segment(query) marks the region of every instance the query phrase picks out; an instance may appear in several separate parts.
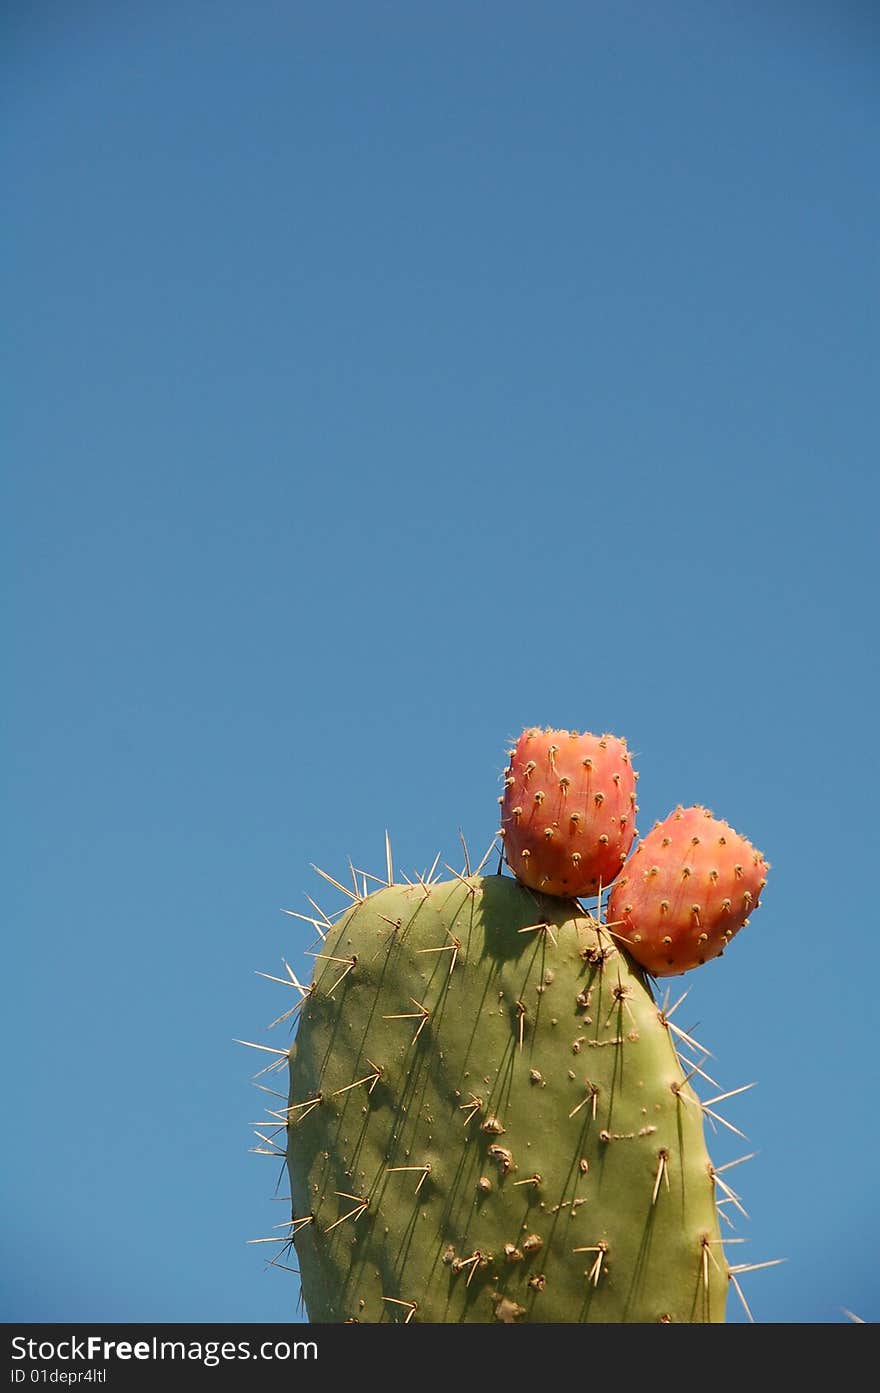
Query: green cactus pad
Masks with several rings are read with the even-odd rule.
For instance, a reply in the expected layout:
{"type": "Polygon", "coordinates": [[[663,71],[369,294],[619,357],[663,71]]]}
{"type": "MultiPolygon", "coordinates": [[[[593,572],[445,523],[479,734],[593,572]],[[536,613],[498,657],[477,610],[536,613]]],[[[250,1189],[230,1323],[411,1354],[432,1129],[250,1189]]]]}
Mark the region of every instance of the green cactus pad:
{"type": "Polygon", "coordinates": [[[543,896],[504,876],[471,876],[429,885],[390,885],[354,904],[323,943],[291,1052],[288,1145],[296,1255],[308,1315],[313,1322],[723,1321],[729,1278],[718,1225],[714,1175],[704,1140],[703,1115],[643,973],[577,903],[543,896]]]}

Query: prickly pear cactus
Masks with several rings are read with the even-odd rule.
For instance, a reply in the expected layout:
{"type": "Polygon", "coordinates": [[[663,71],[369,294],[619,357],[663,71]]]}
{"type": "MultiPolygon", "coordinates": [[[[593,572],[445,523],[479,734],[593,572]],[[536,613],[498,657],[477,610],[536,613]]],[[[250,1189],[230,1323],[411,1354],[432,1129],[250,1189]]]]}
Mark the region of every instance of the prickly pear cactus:
{"type": "Polygon", "coordinates": [[[289,1057],[290,1093],[285,1118],[293,1210],[291,1232],[308,1315],[315,1322],[622,1322],[723,1321],[729,1277],[719,1233],[715,1174],[704,1141],[703,1111],[675,1048],[679,1035],[653,999],[645,975],[607,931],[573,901],[540,895],[508,876],[467,875],[447,881],[391,884],[355,901],[322,942],[289,1057]]]}

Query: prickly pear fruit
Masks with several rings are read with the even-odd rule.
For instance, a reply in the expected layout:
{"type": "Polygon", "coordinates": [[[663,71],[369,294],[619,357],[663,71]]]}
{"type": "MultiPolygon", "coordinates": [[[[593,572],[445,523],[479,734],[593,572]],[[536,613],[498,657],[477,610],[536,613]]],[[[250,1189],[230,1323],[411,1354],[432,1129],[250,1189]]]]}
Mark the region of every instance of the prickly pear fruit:
{"type": "Polygon", "coordinates": [[[502,801],[501,829],[507,862],[518,881],[543,893],[568,898],[593,895],[617,878],[635,835],[636,776],[625,741],[607,733],[601,736],[573,731],[531,728],[523,731],[510,755],[502,801]]]}
{"type": "Polygon", "coordinates": [[[642,839],[614,886],[608,901],[607,921],[613,932],[621,938],[632,957],[654,976],[677,975],[720,955],[758,904],[769,867],[762,854],[731,827],[702,806],[679,807],[642,839]]]}
{"type": "Polygon", "coordinates": [[[722,1322],[731,1275],[723,1253],[716,1206],[716,1175],[706,1151],[702,1107],[677,1052],[672,1026],[655,1003],[643,973],[602,927],[573,902],[536,894],[508,876],[474,876],[383,887],[354,901],[337,925],[328,923],[289,1055],[289,1106],[271,1113],[286,1126],[292,1201],[290,1238],[310,1320],[320,1322],[722,1322]]]}

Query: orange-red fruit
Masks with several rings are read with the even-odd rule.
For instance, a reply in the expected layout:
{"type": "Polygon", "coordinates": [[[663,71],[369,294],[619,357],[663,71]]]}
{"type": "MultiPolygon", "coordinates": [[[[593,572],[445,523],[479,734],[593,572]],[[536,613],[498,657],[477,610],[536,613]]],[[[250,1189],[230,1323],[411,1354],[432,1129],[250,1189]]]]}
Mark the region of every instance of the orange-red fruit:
{"type": "Polygon", "coordinates": [[[623,941],[631,956],[654,976],[677,975],[720,955],[758,904],[769,867],[762,854],[732,828],[701,806],[678,808],[643,838],[611,892],[607,907],[607,922],[613,933],[623,941]]]}
{"type": "Polygon", "coordinates": [[[501,831],[508,865],[521,883],[548,894],[568,898],[593,895],[617,877],[635,836],[635,775],[625,741],[607,733],[601,736],[571,731],[530,728],[521,734],[505,771],[505,790],[502,799],[501,831]]]}

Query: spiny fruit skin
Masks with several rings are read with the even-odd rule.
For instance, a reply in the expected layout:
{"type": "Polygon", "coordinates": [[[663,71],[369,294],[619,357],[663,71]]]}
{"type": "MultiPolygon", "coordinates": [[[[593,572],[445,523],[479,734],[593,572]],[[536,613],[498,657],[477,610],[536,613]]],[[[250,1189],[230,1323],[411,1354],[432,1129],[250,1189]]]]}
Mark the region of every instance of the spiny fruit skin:
{"type": "Polygon", "coordinates": [[[607,922],[624,942],[630,955],[653,976],[678,975],[720,955],[757,906],[770,865],[751,843],[702,806],[678,807],[643,838],[612,890],[607,906],[607,922]]]}
{"type": "Polygon", "coordinates": [[[518,881],[544,893],[565,898],[594,895],[617,878],[635,837],[636,777],[625,741],[610,734],[531,728],[523,731],[510,755],[501,802],[501,829],[507,862],[518,881]]]}
{"type": "Polygon", "coordinates": [[[536,894],[509,877],[472,875],[443,882],[386,886],[354,902],[323,943],[289,1055],[288,1158],[292,1204],[290,1233],[309,1318],[315,1322],[723,1322],[730,1275],[721,1244],[714,1170],[706,1150],[701,1109],[643,973],[600,925],[572,902],[536,894]]]}

